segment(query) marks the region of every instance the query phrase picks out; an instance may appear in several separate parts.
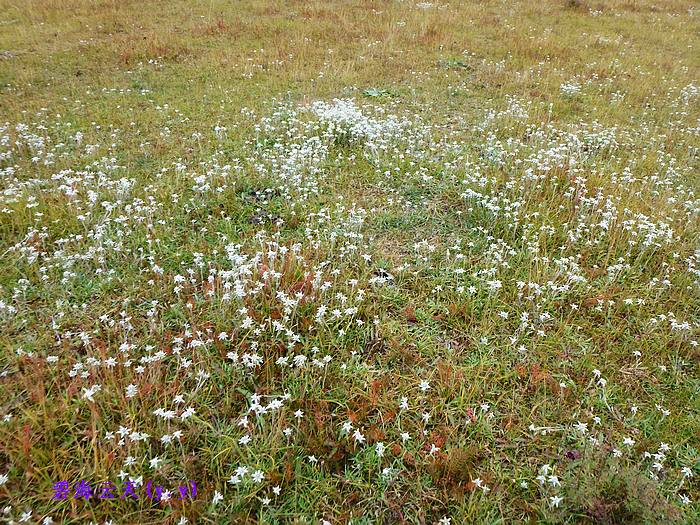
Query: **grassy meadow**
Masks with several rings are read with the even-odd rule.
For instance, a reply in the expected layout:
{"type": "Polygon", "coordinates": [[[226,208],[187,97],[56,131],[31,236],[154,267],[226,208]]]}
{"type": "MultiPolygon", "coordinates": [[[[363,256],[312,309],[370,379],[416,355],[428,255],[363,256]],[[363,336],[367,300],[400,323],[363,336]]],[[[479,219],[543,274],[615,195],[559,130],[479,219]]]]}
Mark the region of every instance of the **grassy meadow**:
{"type": "Polygon", "coordinates": [[[700,524],[700,5],[691,0],[487,0],[432,2],[401,0],[0,0],[0,524],[421,524],[700,524]]]}

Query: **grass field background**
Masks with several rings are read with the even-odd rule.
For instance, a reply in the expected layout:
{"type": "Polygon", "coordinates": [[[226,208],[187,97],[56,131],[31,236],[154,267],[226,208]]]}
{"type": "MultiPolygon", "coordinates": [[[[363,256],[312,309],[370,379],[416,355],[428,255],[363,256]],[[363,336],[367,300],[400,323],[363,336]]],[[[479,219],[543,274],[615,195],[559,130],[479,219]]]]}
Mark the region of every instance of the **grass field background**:
{"type": "Polygon", "coordinates": [[[235,523],[428,524],[496,523],[700,524],[700,52],[700,7],[686,0],[396,1],[172,1],[0,0],[0,520],[9,523],[218,524],[235,523]],[[99,498],[105,483],[114,483],[115,499],[99,498]],[[128,483],[139,497],[122,497],[128,483]]]}

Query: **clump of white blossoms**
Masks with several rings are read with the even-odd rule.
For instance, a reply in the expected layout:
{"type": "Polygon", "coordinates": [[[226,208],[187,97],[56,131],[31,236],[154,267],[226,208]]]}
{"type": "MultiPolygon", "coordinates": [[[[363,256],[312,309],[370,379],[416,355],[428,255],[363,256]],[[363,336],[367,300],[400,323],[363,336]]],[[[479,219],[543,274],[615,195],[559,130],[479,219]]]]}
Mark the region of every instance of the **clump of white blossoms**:
{"type": "Polygon", "coordinates": [[[335,143],[346,144],[363,143],[373,151],[403,135],[404,131],[409,125],[408,121],[400,119],[394,115],[390,115],[383,119],[378,119],[365,115],[351,99],[335,99],[331,102],[318,101],[311,104],[311,110],[325,128],[325,135],[331,138],[335,143]]]}
{"type": "Polygon", "coordinates": [[[560,89],[561,93],[568,96],[573,96],[578,94],[581,92],[582,88],[581,84],[575,81],[569,81],[561,84],[560,89]]]}

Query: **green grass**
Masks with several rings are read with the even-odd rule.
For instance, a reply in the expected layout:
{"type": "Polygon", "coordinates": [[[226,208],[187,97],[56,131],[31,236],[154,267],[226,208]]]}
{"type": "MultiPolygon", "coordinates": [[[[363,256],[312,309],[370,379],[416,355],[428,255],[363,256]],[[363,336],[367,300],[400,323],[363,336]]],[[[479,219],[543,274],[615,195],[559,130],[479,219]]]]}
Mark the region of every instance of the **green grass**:
{"type": "Polygon", "coordinates": [[[0,515],[9,523],[409,523],[691,524],[700,522],[700,296],[698,11],[691,1],[500,1],[435,3],[356,1],[348,2],[0,0],[0,515]],[[171,501],[131,500],[52,500],[54,482],[114,482],[122,494],[124,475],[175,490],[171,501]],[[195,480],[198,495],[179,502],[177,486],[195,480]],[[269,410],[256,416],[256,399],[269,410]]]}

